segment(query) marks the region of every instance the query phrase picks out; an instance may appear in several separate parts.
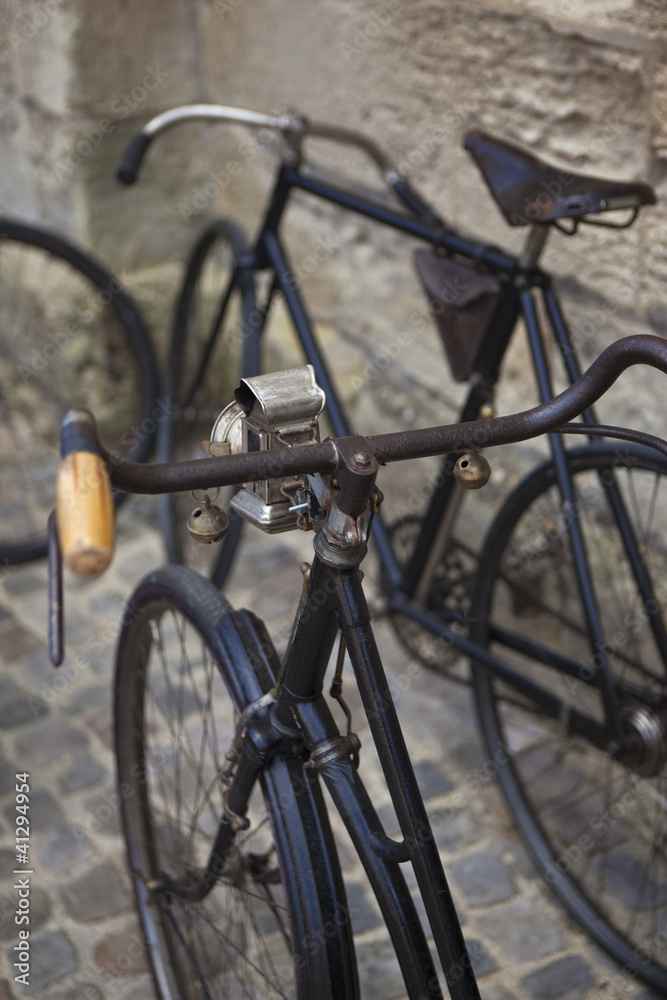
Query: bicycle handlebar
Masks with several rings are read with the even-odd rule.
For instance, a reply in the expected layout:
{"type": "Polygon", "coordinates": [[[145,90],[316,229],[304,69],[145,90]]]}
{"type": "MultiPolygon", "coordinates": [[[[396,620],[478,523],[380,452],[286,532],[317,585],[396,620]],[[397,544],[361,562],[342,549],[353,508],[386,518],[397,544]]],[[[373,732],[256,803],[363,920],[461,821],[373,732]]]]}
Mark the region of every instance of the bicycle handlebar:
{"type": "MultiPolygon", "coordinates": [[[[667,342],[658,336],[640,335],[621,339],[605,349],[578,380],[552,400],[521,413],[464,423],[357,438],[361,446],[372,454],[380,464],[512,443],[556,431],[597,401],[627,367],[637,364],[647,364],[667,373],[667,342]]],[[[93,416],[86,410],[73,411],[80,426],[84,415],[86,440],[107,465],[112,485],[117,489],[129,492],[151,494],[210,488],[284,476],[336,472],[339,461],[338,440],[334,439],[268,452],[255,452],[173,463],[151,464],[134,463],[112,455],[101,446],[93,416]]],[[[667,444],[660,439],[641,434],[641,440],[654,447],[667,457],[667,444]]]]}
{"type": "Polygon", "coordinates": [[[293,115],[273,116],[221,105],[193,104],[178,107],[159,114],[148,122],[139,133],[132,138],[125,151],[117,175],[121,182],[128,185],[135,183],[141,163],[150,144],[158,134],[184,121],[197,120],[209,120],[244,124],[275,129],[284,132],[294,125],[297,120],[293,115]]]}
{"type": "Polygon", "coordinates": [[[62,421],[62,457],[57,480],[57,525],[63,556],[68,566],[79,575],[92,576],[101,574],[110,564],[114,546],[114,520],[110,481],[96,427],[89,412],[82,408],[69,410],[62,421]]]}
{"type": "Polygon", "coordinates": [[[286,138],[293,153],[300,154],[302,141],[309,136],[357,147],[371,159],[379,169],[387,185],[410,211],[426,221],[442,225],[441,220],[401,176],[396,166],[376,143],[364,134],[348,128],[310,121],[307,117],[293,114],[275,116],[233,107],[209,104],[195,104],[181,106],[162,113],[151,119],[127,146],[117,173],[118,179],[127,186],[135,183],[142,162],[148,148],[155,137],[162,132],[185,121],[204,120],[244,124],[255,127],[262,127],[280,131],[286,138]]]}
{"type": "Polygon", "coordinates": [[[117,176],[120,181],[126,185],[130,185],[134,184],[137,178],[140,165],[149,146],[153,137],[142,132],[135,135],[130,141],[124,152],[122,160],[117,172],[117,176]]]}

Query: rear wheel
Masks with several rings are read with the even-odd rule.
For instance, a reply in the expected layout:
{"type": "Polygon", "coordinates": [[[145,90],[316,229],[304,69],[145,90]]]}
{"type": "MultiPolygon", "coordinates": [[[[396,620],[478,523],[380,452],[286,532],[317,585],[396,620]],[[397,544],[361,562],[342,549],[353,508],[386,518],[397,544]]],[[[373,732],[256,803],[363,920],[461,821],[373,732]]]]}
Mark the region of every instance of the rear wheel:
{"type": "Polygon", "coordinates": [[[0,558],[6,565],[46,554],[46,520],[54,504],[61,418],[70,406],[87,406],[95,414],[103,443],[108,449],[138,462],[146,459],[151,451],[157,420],[155,362],[146,329],[133,304],[114,277],[91,258],[52,233],[7,220],[0,220],[0,491],[0,558]]]}
{"type": "MultiPolygon", "coordinates": [[[[248,997],[333,997],[332,979],[345,962],[347,916],[341,877],[316,778],[308,775],[299,762],[276,751],[263,771],[250,797],[247,828],[229,832],[230,842],[219,856],[218,876],[209,892],[197,901],[187,896],[206,868],[221,825],[230,751],[240,713],[272,687],[270,642],[260,621],[247,612],[234,612],[209,583],[187,568],[172,566],[148,576],[135,593],[124,618],[117,657],[115,722],[118,775],[130,868],[159,998],[248,997]]],[[[267,716],[267,707],[258,709],[257,719],[267,716]]]]}
{"type": "MultiPolygon", "coordinates": [[[[209,439],[216,417],[233,397],[233,391],[242,376],[258,374],[259,366],[256,326],[258,317],[252,273],[237,264],[248,250],[243,235],[234,222],[218,218],[202,233],[190,257],[176,310],[164,395],[167,401],[167,418],[159,429],[158,452],[161,462],[204,457],[201,443],[209,439]]],[[[170,561],[190,565],[222,586],[229,571],[240,536],[242,520],[231,512],[230,528],[223,542],[205,546],[193,539],[187,528],[188,519],[196,503],[189,493],[166,494],[160,498],[161,524],[170,561]]],[[[226,507],[233,491],[227,489],[216,503],[226,507]]]]}
{"type": "Polygon", "coordinates": [[[667,598],[667,465],[640,451],[589,447],[571,453],[569,461],[608,658],[628,744],[623,756],[615,752],[605,728],[606,716],[600,688],[593,682],[601,663],[600,649],[592,649],[583,616],[568,534],[568,512],[563,509],[553,464],[547,462],[522,482],[508,500],[490,530],[480,557],[480,572],[472,609],[474,637],[516,672],[510,683],[477,664],[473,668],[475,698],[492,770],[497,772],[507,802],[540,872],[572,914],[603,947],[652,985],[667,991],[667,683],[665,629],[667,598]],[[617,489],[637,543],[635,551],[649,584],[641,591],[609,501],[609,489],[617,489]]]}

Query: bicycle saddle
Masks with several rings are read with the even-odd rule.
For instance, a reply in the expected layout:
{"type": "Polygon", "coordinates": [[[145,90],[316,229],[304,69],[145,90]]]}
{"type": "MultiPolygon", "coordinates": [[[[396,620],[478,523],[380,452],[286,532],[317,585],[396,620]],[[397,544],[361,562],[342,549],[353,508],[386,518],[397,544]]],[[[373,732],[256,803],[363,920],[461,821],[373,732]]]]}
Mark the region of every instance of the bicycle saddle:
{"type": "Polygon", "coordinates": [[[561,218],[580,219],[587,215],[618,209],[636,209],[642,205],[656,203],[656,196],[651,186],[646,183],[613,181],[568,172],[550,165],[513,143],[498,139],[481,130],[471,130],[466,134],[464,145],[471,154],[509,224],[515,226],[538,223],[549,223],[561,218]]]}

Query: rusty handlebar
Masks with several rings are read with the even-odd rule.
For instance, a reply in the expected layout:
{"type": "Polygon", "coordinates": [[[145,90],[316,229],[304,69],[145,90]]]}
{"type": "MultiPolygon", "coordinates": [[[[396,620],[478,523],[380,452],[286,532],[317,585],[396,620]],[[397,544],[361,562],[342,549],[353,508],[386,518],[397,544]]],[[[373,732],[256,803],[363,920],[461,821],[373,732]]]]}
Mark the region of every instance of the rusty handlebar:
{"type": "MultiPolygon", "coordinates": [[[[646,364],[667,373],[667,341],[653,335],[639,335],[621,339],[605,349],[578,380],[552,400],[520,413],[464,423],[369,436],[360,440],[381,465],[393,462],[512,443],[552,432],[603,434],[629,439],[652,446],[667,457],[667,443],[652,435],[615,428],[568,423],[599,399],[626,369],[637,364],[646,364]]],[[[108,452],[100,443],[94,418],[87,410],[76,410],[76,421],[80,432],[89,442],[90,450],[100,455],[106,464],[113,488],[127,492],[150,494],[217,487],[289,475],[336,472],[339,455],[336,439],[270,452],[249,453],[163,464],[146,464],[129,462],[108,452]]]]}

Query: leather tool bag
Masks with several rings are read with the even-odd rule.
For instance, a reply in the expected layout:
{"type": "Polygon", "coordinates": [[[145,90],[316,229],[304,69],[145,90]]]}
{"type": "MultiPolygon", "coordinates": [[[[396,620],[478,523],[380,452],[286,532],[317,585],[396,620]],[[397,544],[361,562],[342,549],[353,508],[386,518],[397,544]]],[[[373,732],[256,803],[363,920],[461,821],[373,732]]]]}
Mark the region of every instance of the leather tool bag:
{"type": "Polygon", "coordinates": [[[431,310],[444,344],[453,376],[458,381],[467,381],[474,370],[476,360],[500,299],[502,282],[494,276],[480,272],[472,266],[457,262],[429,250],[417,250],[414,256],[415,267],[429,299],[431,310]]]}

